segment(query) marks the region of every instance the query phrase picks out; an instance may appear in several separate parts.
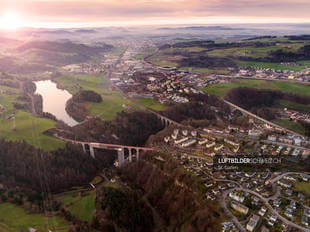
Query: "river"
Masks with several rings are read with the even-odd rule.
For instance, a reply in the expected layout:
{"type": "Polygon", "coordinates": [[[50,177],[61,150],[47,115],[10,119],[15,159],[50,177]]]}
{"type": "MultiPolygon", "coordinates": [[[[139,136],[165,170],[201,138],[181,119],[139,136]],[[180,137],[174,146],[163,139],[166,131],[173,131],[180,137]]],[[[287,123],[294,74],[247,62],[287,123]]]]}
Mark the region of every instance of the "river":
{"type": "Polygon", "coordinates": [[[36,86],[36,92],[34,93],[41,95],[43,99],[43,112],[47,112],[52,114],[59,120],[61,120],[70,126],[74,126],[78,124],[78,122],[73,119],[66,111],[66,104],[67,102],[72,96],[68,91],[57,88],[57,87],[56,83],[55,83],[50,80],[43,80],[45,81],[40,81],[34,82],[36,86]]]}

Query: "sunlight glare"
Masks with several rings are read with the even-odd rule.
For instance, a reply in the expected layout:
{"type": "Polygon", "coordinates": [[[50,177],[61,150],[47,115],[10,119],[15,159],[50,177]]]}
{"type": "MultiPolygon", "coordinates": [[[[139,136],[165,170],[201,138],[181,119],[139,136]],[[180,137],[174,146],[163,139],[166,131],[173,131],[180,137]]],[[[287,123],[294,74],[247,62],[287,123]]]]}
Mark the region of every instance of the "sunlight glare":
{"type": "Polygon", "coordinates": [[[18,13],[14,12],[6,12],[2,17],[0,20],[0,28],[8,30],[15,30],[21,27],[22,26],[20,17],[18,13]]]}

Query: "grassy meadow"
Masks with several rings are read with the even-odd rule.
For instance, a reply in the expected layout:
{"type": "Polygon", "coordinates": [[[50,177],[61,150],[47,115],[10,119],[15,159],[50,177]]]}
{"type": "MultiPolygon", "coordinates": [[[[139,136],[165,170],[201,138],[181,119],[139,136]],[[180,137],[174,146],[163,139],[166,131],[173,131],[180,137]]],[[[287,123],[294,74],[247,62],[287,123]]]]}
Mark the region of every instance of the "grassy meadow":
{"type": "Polygon", "coordinates": [[[6,120],[4,116],[0,117],[0,125],[1,123],[0,132],[0,136],[5,139],[11,141],[25,141],[30,144],[36,146],[34,147],[40,148],[46,151],[49,151],[64,147],[65,143],[57,139],[43,134],[43,132],[49,129],[54,128],[56,123],[51,120],[43,118],[37,118],[33,116],[30,113],[22,111],[18,111],[15,117],[16,130],[12,129],[14,122],[13,120],[6,120]]]}
{"type": "Polygon", "coordinates": [[[1,137],[9,141],[26,141],[26,142],[44,150],[49,151],[64,147],[65,143],[57,139],[43,134],[43,132],[49,129],[54,128],[56,123],[53,121],[48,119],[35,117],[27,110],[19,110],[15,109],[13,103],[20,103],[22,104],[27,103],[18,99],[21,95],[20,90],[0,85],[0,104],[6,108],[2,115],[0,115],[0,137],[1,137]],[[16,130],[13,130],[14,120],[8,120],[5,118],[9,115],[15,113],[15,120],[16,130]]]}
{"type": "Polygon", "coordinates": [[[274,81],[260,80],[240,79],[236,79],[231,82],[222,84],[216,84],[207,86],[204,90],[205,91],[209,93],[220,97],[224,97],[231,89],[239,87],[246,87],[262,89],[267,89],[278,90],[284,92],[302,95],[309,96],[310,96],[310,86],[291,82],[281,81],[274,81]]]}
{"type": "Polygon", "coordinates": [[[82,196],[78,195],[74,197],[72,193],[68,193],[63,196],[60,200],[74,216],[83,221],[91,222],[93,213],[95,208],[95,192],[93,191],[88,193],[90,194],[86,196],[82,196]]]}
{"type": "Polygon", "coordinates": [[[68,231],[68,225],[66,221],[62,218],[58,216],[51,217],[47,217],[42,214],[30,214],[26,213],[23,209],[14,205],[10,203],[2,203],[0,206],[0,231],[4,231],[17,232],[24,231],[30,227],[38,229],[42,232],[48,232],[47,228],[53,231],[57,231],[54,229],[61,229],[59,230],[63,232],[68,231]]]}
{"type": "Polygon", "coordinates": [[[101,95],[103,100],[101,103],[95,103],[87,102],[86,105],[89,114],[95,116],[100,115],[102,119],[106,120],[110,120],[114,118],[116,114],[124,109],[123,105],[126,104],[130,105],[130,103],[124,98],[122,96],[118,91],[112,90],[112,87],[106,78],[102,75],[98,76],[92,75],[65,75],[67,76],[62,76],[55,79],[63,87],[73,94],[77,93],[80,89],[87,90],[91,90],[101,95]]]}

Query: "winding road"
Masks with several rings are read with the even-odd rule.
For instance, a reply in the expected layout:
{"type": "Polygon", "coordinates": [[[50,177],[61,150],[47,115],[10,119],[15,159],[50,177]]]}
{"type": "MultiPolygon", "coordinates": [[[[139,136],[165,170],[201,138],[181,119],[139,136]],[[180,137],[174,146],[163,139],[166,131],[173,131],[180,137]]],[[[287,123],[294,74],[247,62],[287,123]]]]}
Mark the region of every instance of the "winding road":
{"type": "Polygon", "coordinates": [[[222,207],[227,215],[232,218],[232,220],[241,232],[242,231],[246,231],[246,230],[236,217],[232,214],[228,208],[225,200],[229,193],[236,190],[246,192],[256,196],[266,205],[273,215],[278,216],[276,217],[284,223],[290,226],[305,232],[310,232],[310,229],[306,228],[295,223],[287,219],[279,214],[276,210],[272,208],[268,201],[272,199],[276,199],[278,197],[279,193],[280,190],[278,188],[275,195],[269,198],[266,198],[262,196],[258,193],[249,189],[244,188],[239,186],[232,189],[226,190],[222,195],[221,202],[220,202],[222,207]]]}

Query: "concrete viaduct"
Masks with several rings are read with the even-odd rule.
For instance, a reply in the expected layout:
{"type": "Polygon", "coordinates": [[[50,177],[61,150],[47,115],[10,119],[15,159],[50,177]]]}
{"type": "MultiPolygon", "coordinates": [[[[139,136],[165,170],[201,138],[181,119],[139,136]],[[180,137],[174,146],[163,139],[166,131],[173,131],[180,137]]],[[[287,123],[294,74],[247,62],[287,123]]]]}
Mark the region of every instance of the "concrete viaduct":
{"type": "Polygon", "coordinates": [[[88,142],[78,141],[62,138],[60,138],[64,141],[75,144],[82,145],[83,150],[86,154],[88,151],[91,156],[91,157],[95,159],[95,149],[99,149],[116,150],[118,155],[118,160],[119,166],[122,166],[125,162],[125,149],[128,149],[129,153],[128,162],[132,162],[133,151],[137,152],[136,153],[136,160],[139,160],[139,155],[140,151],[150,151],[154,150],[152,148],[142,147],[128,146],[124,145],[108,144],[92,142],[88,142]]]}
{"type": "Polygon", "coordinates": [[[145,107],[141,106],[142,107],[147,111],[153,114],[159,118],[165,127],[168,127],[170,125],[182,126],[183,125],[179,123],[162,115],[157,112],[145,107]]]}
{"type": "Polygon", "coordinates": [[[170,125],[177,125],[179,126],[180,124],[166,117],[160,115],[156,115],[161,121],[164,126],[167,127],[170,125]]]}

